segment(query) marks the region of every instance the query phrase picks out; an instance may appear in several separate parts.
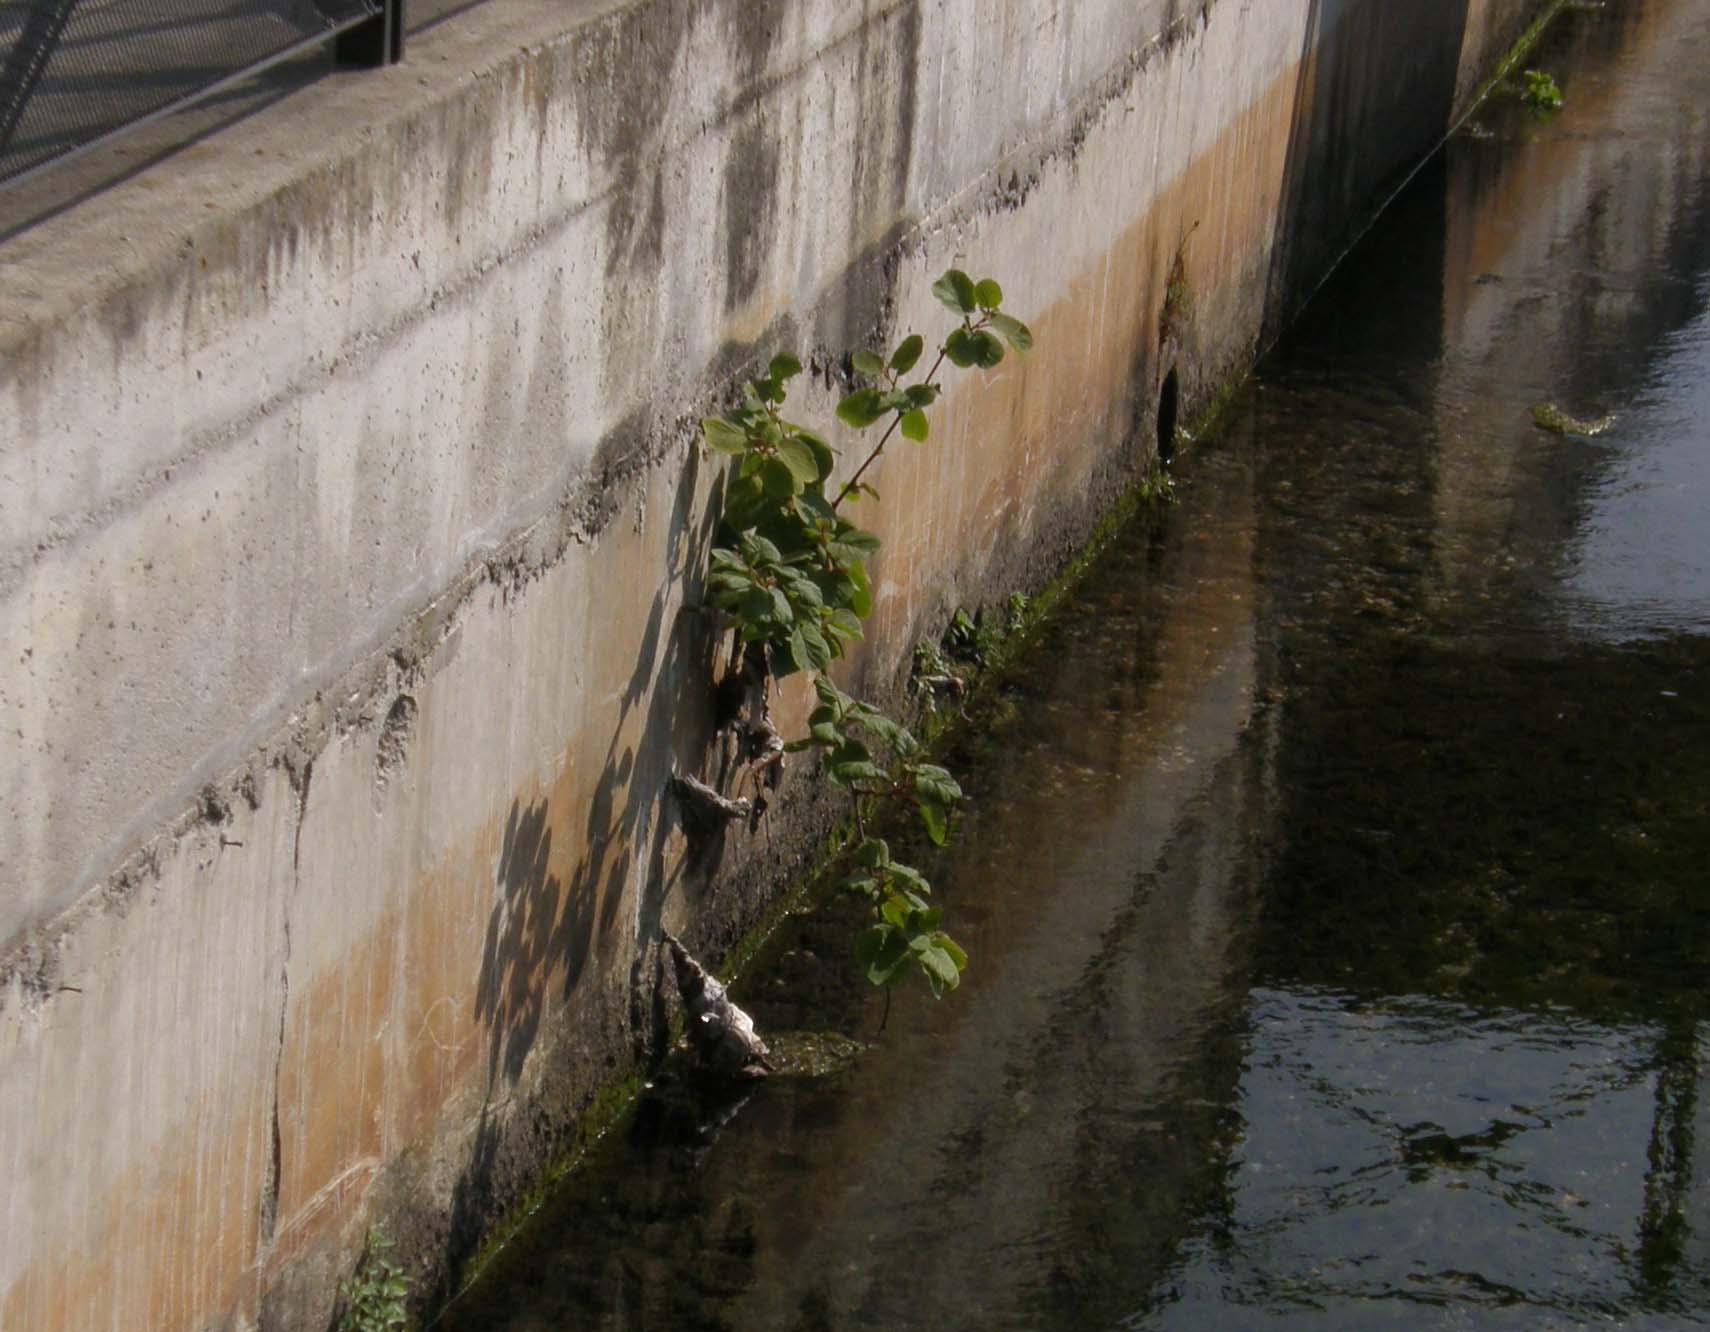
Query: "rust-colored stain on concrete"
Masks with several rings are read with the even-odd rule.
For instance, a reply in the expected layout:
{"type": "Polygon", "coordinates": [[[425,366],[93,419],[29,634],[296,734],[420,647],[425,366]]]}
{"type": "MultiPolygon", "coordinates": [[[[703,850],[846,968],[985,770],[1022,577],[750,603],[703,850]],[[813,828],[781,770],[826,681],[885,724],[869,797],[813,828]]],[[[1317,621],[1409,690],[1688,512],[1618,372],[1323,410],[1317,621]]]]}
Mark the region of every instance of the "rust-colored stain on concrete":
{"type": "Polygon", "coordinates": [[[181,1136],[182,1151],[163,1152],[158,1170],[127,1172],[107,1193],[104,1206],[70,1250],[36,1262],[0,1299],[0,1329],[180,1328],[202,1325],[211,1310],[231,1310],[253,1305],[257,1290],[255,1260],[260,1241],[255,1187],[266,1148],[267,1106],[258,1096],[236,1110],[224,1131],[203,1123],[181,1136]]]}
{"type": "Polygon", "coordinates": [[[884,538],[873,572],[887,595],[878,597],[871,638],[899,644],[954,569],[988,562],[1002,543],[1022,544],[1039,517],[1086,493],[1094,474],[1152,412],[1166,366],[1160,360],[1159,325],[1171,266],[1179,248],[1197,317],[1215,323],[1238,300],[1258,311],[1255,275],[1265,271],[1289,147],[1297,68],[1274,80],[1263,96],[1230,121],[1209,149],[1160,192],[1150,211],[1121,230],[1097,267],[1083,272],[1046,308],[1030,317],[1037,350],[1025,360],[1010,355],[995,372],[972,372],[947,395],[928,445],[889,450],[876,473],[884,501],[862,515],[884,538]],[[1070,447],[1089,438],[1106,447],[1070,447]]]}
{"type": "MultiPolygon", "coordinates": [[[[279,1087],[280,1171],[277,1236],[268,1257],[269,1270],[280,1269],[356,1222],[376,1170],[399,1152],[444,1128],[448,1107],[507,1100],[546,1024],[563,1020],[590,979],[594,958],[607,968],[625,965],[631,945],[617,930],[636,855],[637,810],[659,798],[637,769],[647,726],[637,705],[656,682],[659,645],[644,621],[612,629],[583,659],[589,678],[579,700],[579,726],[560,756],[552,785],[513,792],[507,810],[481,823],[399,898],[355,947],[328,961],[290,995],[279,1087]]],[[[651,561],[639,555],[653,534],[622,525],[595,543],[586,577],[614,598],[654,596],[651,561]]],[[[446,761],[429,749],[415,758],[428,768],[446,761]]]]}

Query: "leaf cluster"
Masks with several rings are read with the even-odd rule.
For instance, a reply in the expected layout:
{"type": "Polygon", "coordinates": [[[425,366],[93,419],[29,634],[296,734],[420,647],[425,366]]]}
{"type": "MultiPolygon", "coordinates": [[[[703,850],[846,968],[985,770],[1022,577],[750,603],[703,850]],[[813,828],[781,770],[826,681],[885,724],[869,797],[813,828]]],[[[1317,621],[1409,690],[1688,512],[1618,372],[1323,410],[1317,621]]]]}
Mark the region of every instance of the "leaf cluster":
{"type": "Polygon", "coordinates": [[[369,1231],[364,1252],[355,1272],[339,1285],[344,1307],[338,1326],[338,1332],[399,1332],[407,1326],[405,1303],[408,1293],[408,1284],[400,1267],[386,1255],[392,1244],[379,1230],[369,1231]]]}
{"type": "Polygon", "coordinates": [[[819,704],[809,717],[809,735],[786,747],[792,750],[815,749],[823,750],[825,775],[832,783],[850,791],[856,797],[902,798],[914,802],[929,836],[937,846],[947,842],[951,812],[964,796],[959,786],[944,767],[923,760],[919,743],[910,731],[866,703],[852,699],[822,675],[814,681],[819,704]]]}
{"type": "Polygon", "coordinates": [[[741,405],[722,416],[701,422],[708,447],[735,460],[726,490],[719,545],[711,552],[707,601],[731,617],[743,642],[764,645],[773,674],[782,677],[804,669],[824,670],[861,632],[860,620],[872,611],[871,590],[864,560],[880,547],[878,538],[840,515],[824,493],[837,453],[821,435],[782,416],[787,381],[802,371],[797,358],[783,353],[772,360],[767,375],[746,385],[741,405]]]}
{"type": "Polygon", "coordinates": [[[1544,71],[1530,69],[1523,72],[1523,100],[1529,105],[1541,111],[1559,110],[1563,104],[1562,92],[1551,74],[1544,71]]]}
{"type": "MultiPolygon", "coordinates": [[[[826,490],[839,453],[825,437],[783,415],[790,380],[802,373],[801,361],[787,352],[773,358],[763,376],[745,384],[740,405],[700,423],[707,447],[731,459],[717,543],[710,556],[705,599],[735,625],[738,655],[751,646],[762,647],[772,677],[813,670],[818,700],[807,735],[786,748],[821,750],[827,779],[850,792],[859,825],[865,801],[897,797],[913,802],[932,841],[942,846],[962,790],[944,768],[926,761],[913,734],[872,707],[843,693],[823,674],[862,633],[861,622],[873,609],[867,563],[880,541],[839,511],[851,499],[880,496],[863,478],[894,435],[924,443],[931,432],[926,412],[943,393],[937,375],[944,366],[992,368],[1011,350],[1023,354],[1033,345],[1029,327],[1003,310],[999,283],[950,269],[933,286],[934,295],[958,317],[926,373],[910,381],[928,348],[920,334],[908,334],[887,355],[865,348],[850,355],[849,370],[859,382],[835,408],[839,421],[858,432],[888,421],[876,445],[834,495],[826,490]]],[[[956,985],[967,956],[939,927],[939,913],[925,902],[929,887],[919,872],[892,860],[884,842],[865,838],[856,854],[858,869],[845,884],[871,901],[876,921],[857,944],[857,958],[873,983],[885,986],[917,966],[937,994],[956,985]]]]}
{"type": "Polygon", "coordinates": [[[931,890],[927,881],[915,868],[892,859],[888,844],[880,838],[865,838],[854,851],[856,869],[846,878],[842,887],[868,899],[873,904],[877,921],[856,940],[856,959],[873,985],[890,985],[913,969],[919,969],[937,997],[957,986],[968,959],[961,947],[940,928],[942,912],[926,900],[931,890]]]}

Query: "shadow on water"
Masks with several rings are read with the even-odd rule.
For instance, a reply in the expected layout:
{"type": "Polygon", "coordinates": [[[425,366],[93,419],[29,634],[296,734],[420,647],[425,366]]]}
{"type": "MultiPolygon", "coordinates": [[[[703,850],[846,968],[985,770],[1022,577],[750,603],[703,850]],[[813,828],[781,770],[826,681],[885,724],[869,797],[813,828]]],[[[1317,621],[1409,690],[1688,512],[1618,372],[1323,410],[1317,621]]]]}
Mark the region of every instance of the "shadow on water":
{"type": "MultiPolygon", "coordinates": [[[[711,1105],[666,1073],[444,1323],[443,1328],[1556,1328],[1608,1321],[1646,1330],[1700,1325],[1710,1316],[1709,1031],[1710,559],[1632,498],[1682,485],[1703,504],[1710,459],[1677,446],[1710,370],[1710,115],[1710,30],[1694,0],[1631,0],[1567,12],[1538,52],[1570,99],[1552,119],[1501,96],[1405,191],[1280,346],[1218,441],[1186,460],[1164,529],[1127,532],[949,759],[973,798],[952,847],[927,866],[974,964],[950,1000],[903,991],[880,1038],[877,1001],[844,964],[856,919],[833,904],[783,931],[740,997],[767,1031],[837,1030],[871,1047],[818,1075],[775,1078],[736,1104],[711,1105]],[[1530,404],[1556,398],[1617,419],[1597,438],[1554,437],[1532,426],[1530,404]],[[1629,583],[1592,581],[1602,549],[1627,551],[1629,583]]],[[[1330,54],[1300,115],[1327,118],[1364,76],[1330,54]]],[[[1291,190],[1312,198],[1356,168],[1304,150],[1291,158],[1291,190]]],[[[1324,4],[1321,26],[1380,22],[1372,10],[1324,4]]]]}
{"type": "Polygon", "coordinates": [[[1274,339],[1295,316],[1329,268],[1371,221],[1375,209],[1394,193],[1418,161],[1420,144],[1437,144],[1450,130],[1459,76],[1459,55],[1468,32],[1471,0],[1451,0],[1425,5],[1399,5],[1363,0],[1312,0],[1307,17],[1280,194],[1278,230],[1271,258],[1265,301],[1266,341],[1274,339]]]}

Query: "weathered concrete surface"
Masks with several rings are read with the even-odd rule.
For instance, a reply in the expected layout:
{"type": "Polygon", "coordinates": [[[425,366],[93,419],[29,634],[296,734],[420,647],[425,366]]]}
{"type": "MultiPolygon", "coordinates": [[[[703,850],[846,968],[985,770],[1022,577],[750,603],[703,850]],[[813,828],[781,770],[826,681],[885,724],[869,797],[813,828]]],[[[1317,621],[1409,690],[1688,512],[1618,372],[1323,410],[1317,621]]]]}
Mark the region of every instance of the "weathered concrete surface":
{"type": "Polygon", "coordinates": [[[1445,130],[1467,86],[1539,5],[1530,0],[1434,5],[1429,21],[1379,0],[1182,3],[651,0],[577,5],[520,2],[474,9],[415,40],[406,67],[313,89],[0,245],[0,811],[0,1170],[0,1327],[316,1326],[367,1222],[385,1218],[428,1289],[558,1144],[588,1095],[656,1039],[657,927],[716,948],[747,926],[805,847],[814,796],[800,779],[770,836],[732,835],[719,876],[688,851],[663,788],[672,766],[708,770],[710,641],[692,605],[714,515],[715,471],[694,454],[693,423],[744,366],[785,344],[810,352],[818,372],[801,415],[829,419],[840,351],[865,339],[943,327],[927,284],[949,262],[998,275],[1040,349],[947,396],[927,447],[901,449],[881,467],[879,610],[857,671],[881,694],[948,611],[1039,582],[1145,460],[1160,382],[1174,368],[1190,404],[1243,364],[1365,208],[1445,130]],[[1166,280],[1179,254],[1191,301],[1161,328],[1166,280]]]}

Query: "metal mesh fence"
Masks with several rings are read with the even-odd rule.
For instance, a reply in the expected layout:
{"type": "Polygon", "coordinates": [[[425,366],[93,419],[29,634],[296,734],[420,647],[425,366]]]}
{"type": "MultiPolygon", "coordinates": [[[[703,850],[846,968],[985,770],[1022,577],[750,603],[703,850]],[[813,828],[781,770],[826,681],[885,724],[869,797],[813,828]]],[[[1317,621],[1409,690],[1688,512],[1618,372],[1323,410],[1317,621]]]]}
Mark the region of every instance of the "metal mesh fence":
{"type": "Polygon", "coordinates": [[[383,0],[0,0],[0,184],[141,120],[178,105],[229,80],[314,41],[325,40],[381,13],[383,0]]]}

